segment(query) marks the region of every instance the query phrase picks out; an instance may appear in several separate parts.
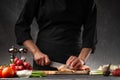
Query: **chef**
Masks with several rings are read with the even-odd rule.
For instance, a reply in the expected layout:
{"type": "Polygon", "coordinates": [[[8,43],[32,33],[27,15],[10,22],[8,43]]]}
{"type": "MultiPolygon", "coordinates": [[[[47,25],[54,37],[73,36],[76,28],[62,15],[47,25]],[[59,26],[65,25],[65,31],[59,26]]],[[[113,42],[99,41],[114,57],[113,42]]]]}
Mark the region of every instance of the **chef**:
{"type": "Polygon", "coordinates": [[[94,52],[96,43],[97,43],[96,24],[96,6],[94,2],[94,0],[27,0],[23,9],[15,25],[15,31],[17,43],[26,47],[33,55],[34,60],[33,61],[33,68],[37,70],[55,70],[55,68],[52,68],[48,65],[50,65],[51,61],[54,61],[66,64],[66,65],[71,66],[73,70],[77,70],[82,68],[83,64],[84,65],[90,54],[94,52]],[[31,35],[31,27],[30,27],[34,18],[35,18],[39,28],[39,31],[37,35],[37,39],[36,42],[34,41],[31,35]]]}

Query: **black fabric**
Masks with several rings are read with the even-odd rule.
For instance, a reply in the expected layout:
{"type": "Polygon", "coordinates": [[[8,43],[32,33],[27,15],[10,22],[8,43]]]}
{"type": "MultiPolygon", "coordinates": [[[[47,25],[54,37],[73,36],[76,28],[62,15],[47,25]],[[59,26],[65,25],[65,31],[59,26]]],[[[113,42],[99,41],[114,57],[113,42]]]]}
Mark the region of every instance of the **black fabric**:
{"type": "Polygon", "coordinates": [[[96,6],[93,0],[51,0],[27,0],[27,1],[21,14],[20,15],[20,16],[16,23],[15,28],[15,33],[17,38],[17,42],[19,45],[23,45],[22,44],[25,40],[32,39],[31,35],[30,34],[30,26],[34,17],[35,17],[39,27],[39,31],[36,44],[40,49],[42,51],[47,54],[50,58],[50,59],[61,62],[66,62],[63,60],[65,60],[71,55],[75,55],[77,56],[80,52],[81,48],[92,48],[94,52],[94,50],[97,42],[96,19],[96,6]],[[81,31],[81,28],[83,24],[83,31],[81,31]],[[82,35],[81,37],[81,32],[83,32],[82,35]]]}

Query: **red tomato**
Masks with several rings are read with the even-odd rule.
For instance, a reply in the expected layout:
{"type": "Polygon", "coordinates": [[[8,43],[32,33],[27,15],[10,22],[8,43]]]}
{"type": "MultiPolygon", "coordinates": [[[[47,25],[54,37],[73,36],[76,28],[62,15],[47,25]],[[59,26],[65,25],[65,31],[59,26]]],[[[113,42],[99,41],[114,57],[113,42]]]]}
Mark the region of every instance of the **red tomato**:
{"type": "Polygon", "coordinates": [[[14,72],[13,76],[16,75],[16,69],[14,64],[11,64],[10,67],[14,72]]]}
{"type": "Polygon", "coordinates": [[[27,69],[29,70],[33,70],[32,66],[27,69]]]}
{"type": "Polygon", "coordinates": [[[2,78],[2,70],[0,68],[0,78],[2,78]]]}
{"type": "Polygon", "coordinates": [[[5,67],[6,66],[0,66],[0,68],[2,71],[5,67]]]}
{"type": "Polygon", "coordinates": [[[16,66],[17,64],[18,66],[23,65],[23,60],[20,60],[20,59],[16,62],[16,66]]]}
{"type": "Polygon", "coordinates": [[[11,69],[11,77],[14,77],[16,74],[16,70],[15,69],[11,69]]]}
{"type": "Polygon", "coordinates": [[[10,64],[10,66],[14,71],[15,69],[15,64],[10,64]]]}
{"type": "Polygon", "coordinates": [[[2,77],[4,78],[8,78],[13,77],[15,73],[13,69],[10,67],[5,67],[2,71],[2,77]]]}
{"type": "Polygon", "coordinates": [[[24,70],[24,67],[22,66],[15,66],[16,71],[20,70],[24,70]]]}
{"type": "Polygon", "coordinates": [[[120,68],[118,68],[114,70],[112,72],[113,77],[114,76],[120,76],[120,68]]]}
{"type": "Polygon", "coordinates": [[[14,64],[16,64],[16,63],[19,59],[20,58],[16,57],[14,59],[14,64]]]}
{"type": "Polygon", "coordinates": [[[25,68],[29,68],[31,66],[29,62],[23,62],[23,64],[25,68]]]}

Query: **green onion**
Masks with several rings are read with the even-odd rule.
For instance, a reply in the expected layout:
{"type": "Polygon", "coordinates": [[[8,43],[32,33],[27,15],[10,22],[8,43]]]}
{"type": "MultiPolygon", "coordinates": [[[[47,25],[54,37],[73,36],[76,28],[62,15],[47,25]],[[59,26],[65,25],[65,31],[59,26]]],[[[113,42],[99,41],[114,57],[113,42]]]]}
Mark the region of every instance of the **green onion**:
{"type": "Polygon", "coordinates": [[[47,75],[42,71],[32,71],[32,73],[30,77],[45,77],[47,75]]]}

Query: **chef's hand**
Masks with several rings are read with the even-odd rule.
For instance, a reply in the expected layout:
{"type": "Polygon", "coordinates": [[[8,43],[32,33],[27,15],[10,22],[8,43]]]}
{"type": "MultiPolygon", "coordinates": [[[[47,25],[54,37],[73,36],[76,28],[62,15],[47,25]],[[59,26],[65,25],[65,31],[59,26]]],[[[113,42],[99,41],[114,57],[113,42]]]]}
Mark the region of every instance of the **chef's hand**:
{"type": "Polygon", "coordinates": [[[34,52],[34,59],[37,64],[41,66],[49,65],[51,61],[50,61],[49,57],[45,54],[39,51],[38,50],[35,54],[34,52]]]}
{"type": "Polygon", "coordinates": [[[23,43],[24,46],[32,53],[33,53],[34,59],[37,64],[42,66],[49,65],[50,64],[50,60],[48,56],[41,51],[33,41],[34,40],[25,40],[23,43]]]}
{"type": "Polygon", "coordinates": [[[75,70],[80,70],[80,67],[81,69],[83,65],[84,65],[82,61],[82,59],[81,61],[78,57],[74,56],[70,56],[66,62],[66,66],[67,65],[73,68],[70,69],[75,70]]]}

